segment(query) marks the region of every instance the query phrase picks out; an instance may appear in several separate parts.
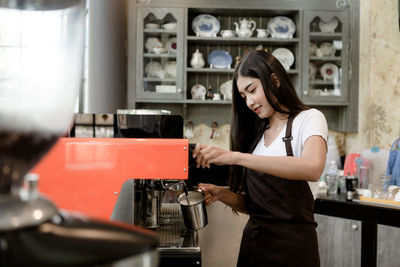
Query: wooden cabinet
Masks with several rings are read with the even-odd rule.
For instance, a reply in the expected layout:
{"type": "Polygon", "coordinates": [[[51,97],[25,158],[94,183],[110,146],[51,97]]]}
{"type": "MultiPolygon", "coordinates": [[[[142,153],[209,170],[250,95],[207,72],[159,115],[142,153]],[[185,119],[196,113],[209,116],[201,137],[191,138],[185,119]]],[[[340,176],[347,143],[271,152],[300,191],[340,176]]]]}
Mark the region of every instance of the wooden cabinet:
{"type": "Polygon", "coordinates": [[[388,267],[399,266],[400,264],[398,253],[400,248],[400,230],[399,228],[383,225],[378,225],[377,249],[377,266],[382,267],[388,267]]]}
{"type": "Polygon", "coordinates": [[[137,23],[136,62],[136,97],[137,101],[148,101],[154,99],[160,99],[179,100],[183,98],[183,81],[184,75],[183,71],[184,23],[184,12],[183,8],[152,8],[142,7],[137,9],[137,23]]]}
{"type": "Polygon", "coordinates": [[[299,96],[308,105],[320,109],[326,116],[330,130],[354,132],[358,129],[358,61],[359,1],[348,1],[344,0],[332,1],[300,0],[294,2],[287,0],[249,1],[229,0],[213,1],[209,0],[197,1],[174,0],[167,3],[160,0],[138,0],[129,2],[129,43],[128,108],[166,109],[183,116],[186,121],[192,120],[194,124],[203,123],[211,124],[212,120],[221,123],[229,123],[231,100],[223,96],[217,100],[205,99],[193,99],[192,88],[199,84],[210,90],[213,94],[220,93],[220,85],[231,80],[236,61],[248,51],[256,49],[265,49],[272,52],[278,48],[287,48],[294,55],[294,63],[287,71],[299,96]],[[222,37],[219,31],[216,36],[207,37],[197,36],[192,27],[193,20],[200,14],[209,14],[217,18],[221,30],[236,30],[235,24],[244,19],[255,21],[257,29],[267,29],[269,21],[274,17],[283,16],[290,18],[297,26],[293,38],[280,39],[269,36],[258,39],[256,30],[248,37],[222,37]],[[225,50],[232,58],[231,68],[210,68],[207,57],[215,50],[225,50]],[[193,68],[189,62],[197,49],[201,53],[206,64],[201,68],[193,68]],[[148,48],[149,43],[157,39],[166,50],[159,53],[148,48]],[[319,28],[320,21],[325,22],[321,27],[332,20],[337,20],[337,25],[332,32],[319,28]],[[176,50],[172,54],[166,44],[171,38],[176,38],[176,50]],[[175,64],[176,76],[169,75],[165,70],[168,64],[171,70],[171,64],[175,64]],[[175,22],[177,26],[174,30],[163,29],[162,25],[175,22]],[[319,48],[318,55],[314,53],[310,55],[310,45],[319,48]],[[149,75],[148,69],[152,64],[158,71],[149,75]],[[334,52],[323,54],[320,50],[325,51],[333,48],[334,52]],[[160,29],[153,29],[154,24],[159,25],[160,29]],[[320,75],[321,69],[325,70],[325,75],[320,75]],[[309,73],[314,68],[315,76],[309,73]]]}
{"type": "Polygon", "coordinates": [[[321,266],[332,266],[336,267],[361,266],[361,222],[359,221],[352,220],[316,214],[315,219],[318,224],[317,230],[320,259],[321,266]]]}

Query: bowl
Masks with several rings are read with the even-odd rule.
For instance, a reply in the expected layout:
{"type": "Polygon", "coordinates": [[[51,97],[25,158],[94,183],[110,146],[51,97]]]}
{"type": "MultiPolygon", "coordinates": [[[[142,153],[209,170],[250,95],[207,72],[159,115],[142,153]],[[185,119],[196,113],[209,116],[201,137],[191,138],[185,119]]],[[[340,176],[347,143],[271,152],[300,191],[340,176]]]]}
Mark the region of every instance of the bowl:
{"type": "Polygon", "coordinates": [[[149,30],[156,29],[160,29],[160,25],[156,23],[145,23],[145,29],[151,29],[149,30]]]}
{"type": "Polygon", "coordinates": [[[176,30],[177,26],[177,23],[165,23],[167,24],[163,24],[162,27],[164,29],[170,31],[176,30]]]}

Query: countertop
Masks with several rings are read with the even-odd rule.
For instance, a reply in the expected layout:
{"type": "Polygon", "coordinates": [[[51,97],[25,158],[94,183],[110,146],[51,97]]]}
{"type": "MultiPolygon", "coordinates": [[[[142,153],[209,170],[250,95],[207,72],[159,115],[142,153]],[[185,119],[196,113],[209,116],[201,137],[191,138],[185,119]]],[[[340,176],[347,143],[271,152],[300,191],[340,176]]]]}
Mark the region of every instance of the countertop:
{"type": "Polygon", "coordinates": [[[315,201],[314,212],[319,214],[367,222],[397,227],[400,227],[400,220],[396,220],[395,218],[400,218],[400,208],[391,207],[383,206],[376,204],[369,204],[361,203],[356,201],[357,199],[353,201],[348,201],[345,194],[336,194],[338,195],[319,196],[315,201]]]}

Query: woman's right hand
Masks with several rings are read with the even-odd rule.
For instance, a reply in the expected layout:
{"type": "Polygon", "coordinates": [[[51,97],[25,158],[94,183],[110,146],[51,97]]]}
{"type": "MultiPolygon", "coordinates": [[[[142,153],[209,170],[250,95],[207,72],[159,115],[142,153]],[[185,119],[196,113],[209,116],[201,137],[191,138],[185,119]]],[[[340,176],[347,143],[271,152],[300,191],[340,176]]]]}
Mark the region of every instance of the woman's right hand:
{"type": "Polygon", "coordinates": [[[205,204],[208,205],[209,205],[216,201],[220,200],[221,197],[223,192],[225,189],[221,186],[217,186],[213,184],[208,184],[200,183],[199,185],[198,183],[198,188],[202,190],[205,196],[204,199],[205,204]]]}

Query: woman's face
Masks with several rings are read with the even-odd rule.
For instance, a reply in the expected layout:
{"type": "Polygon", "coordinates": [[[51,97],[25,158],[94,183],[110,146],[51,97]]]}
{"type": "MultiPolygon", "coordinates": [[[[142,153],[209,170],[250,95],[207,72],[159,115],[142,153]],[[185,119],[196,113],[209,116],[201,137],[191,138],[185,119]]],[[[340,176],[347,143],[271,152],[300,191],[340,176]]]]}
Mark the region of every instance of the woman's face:
{"type": "Polygon", "coordinates": [[[247,107],[258,115],[258,117],[262,119],[271,117],[275,111],[267,100],[260,79],[256,78],[249,77],[239,76],[237,83],[238,90],[240,95],[246,102],[247,107]]]}

